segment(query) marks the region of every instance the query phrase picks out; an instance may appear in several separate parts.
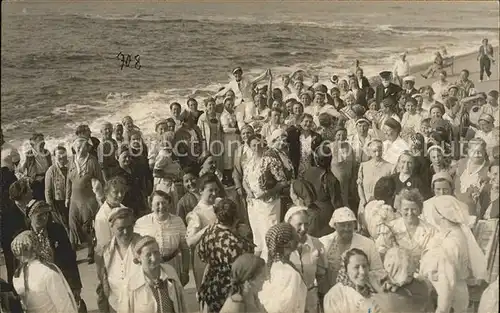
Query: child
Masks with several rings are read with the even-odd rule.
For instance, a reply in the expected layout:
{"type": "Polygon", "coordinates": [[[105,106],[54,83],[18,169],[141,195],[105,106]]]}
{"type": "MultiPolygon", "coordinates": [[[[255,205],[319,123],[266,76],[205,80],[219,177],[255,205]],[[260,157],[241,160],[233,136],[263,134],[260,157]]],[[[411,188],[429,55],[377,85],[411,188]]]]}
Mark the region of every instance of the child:
{"type": "Polygon", "coordinates": [[[357,133],[356,126],[356,121],[360,118],[364,116],[365,112],[365,108],[362,106],[358,104],[352,106],[352,112],[354,113],[354,117],[346,121],[345,126],[348,135],[354,135],[357,133]]]}
{"type": "Polygon", "coordinates": [[[321,136],[324,141],[326,141],[333,142],[335,138],[334,133],[335,128],[334,117],[330,115],[327,113],[321,113],[318,117],[319,122],[319,126],[317,130],[317,131],[321,136]]]}
{"type": "Polygon", "coordinates": [[[421,119],[419,133],[420,133],[424,136],[425,144],[428,144],[430,140],[430,135],[432,134],[432,130],[431,123],[430,124],[431,119],[430,118],[426,118],[422,120],[421,119]]]}
{"type": "Polygon", "coordinates": [[[365,116],[369,121],[373,123],[374,122],[377,115],[379,113],[380,107],[376,101],[375,99],[371,99],[368,104],[368,108],[370,108],[366,111],[365,116]]]}
{"type": "MultiPolygon", "coordinates": [[[[179,198],[175,183],[180,180],[181,168],[179,164],[172,159],[172,142],[174,134],[171,132],[167,132],[162,135],[161,149],[158,153],[153,170],[154,184],[154,190],[161,190],[170,195],[173,201],[173,207],[176,208],[179,198]]],[[[176,212],[169,212],[172,214],[176,214],[176,212]]]]}

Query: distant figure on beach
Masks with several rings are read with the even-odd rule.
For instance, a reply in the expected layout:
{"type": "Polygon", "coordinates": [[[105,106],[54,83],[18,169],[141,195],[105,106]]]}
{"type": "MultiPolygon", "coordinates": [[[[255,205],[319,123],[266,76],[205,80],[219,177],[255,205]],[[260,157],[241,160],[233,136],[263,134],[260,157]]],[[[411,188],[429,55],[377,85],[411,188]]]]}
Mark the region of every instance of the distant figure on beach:
{"type": "Polygon", "coordinates": [[[491,73],[491,63],[495,63],[495,59],[493,57],[493,48],[488,42],[488,38],[487,40],[486,38],[482,40],[482,44],[479,48],[477,59],[479,61],[480,71],[480,81],[483,81],[484,73],[486,73],[488,81],[490,79],[491,73]]]}
{"type": "Polygon", "coordinates": [[[407,53],[403,52],[399,54],[399,59],[395,62],[393,70],[393,77],[394,83],[398,84],[399,86],[403,86],[403,79],[408,76],[410,75],[410,63],[406,59],[407,53]]]}
{"type": "Polygon", "coordinates": [[[442,54],[438,51],[436,51],[435,54],[434,60],[433,62],[425,72],[426,73],[421,74],[423,78],[427,79],[430,74],[432,78],[433,77],[435,73],[443,68],[443,58],[442,54]]]}

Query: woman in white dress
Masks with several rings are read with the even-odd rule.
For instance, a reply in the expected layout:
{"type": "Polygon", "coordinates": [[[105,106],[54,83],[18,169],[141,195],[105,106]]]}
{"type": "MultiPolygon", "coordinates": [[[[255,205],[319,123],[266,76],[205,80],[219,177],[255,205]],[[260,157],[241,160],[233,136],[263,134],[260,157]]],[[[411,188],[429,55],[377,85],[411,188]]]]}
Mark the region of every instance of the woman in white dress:
{"type": "Polygon", "coordinates": [[[262,289],[259,293],[259,297],[260,301],[267,313],[276,313],[305,312],[307,291],[307,287],[302,276],[290,260],[290,255],[297,249],[298,243],[298,235],[294,228],[288,223],[280,223],[271,227],[266,235],[266,243],[268,247],[268,266],[270,270],[269,279],[264,282],[262,289]]]}
{"type": "MultiPolygon", "coordinates": [[[[217,196],[221,189],[221,184],[217,177],[211,173],[207,173],[201,177],[199,182],[201,194],[200,195],[200,201],[194,209],[186,215],[187,228],[186,235],[186,243],[193,249],[192,252],[196,251],[198,244],[209,226],[216,223],[217,219],[214,210],[214,206],[217,196]]],[[[193,269],[195,281],[197,289],[200,287],[206,266],[200,259],[197,252],[193,257],[193,269]]]]}
{"type": "Polygon", "coordinates": [[[24,231],[15,237],[11,244],[12,251],[15,257],[20,261],[20,265],[14,274],[13,285],[20,298],[26,312],[33,313],[76,313],[78,310],[73,294],[68,284],[60,270],[54,264],[43,261],[39,258],[38,251],[40,250],[37,235],[32,231],[24,231]]]}
{"type": "Polygon", "coordinates": [[[471,273],[474,279],[478,280],[485,279],[487,275],[486,258],[475,240],[471,231],[466,225],[467,221],[463,213],[464,208],[459,207],[464,205],[453,196],[445,195],[437,197],[436,201],[438,205],[434,206],[435,219],[439,227],[439,231],[428,246],[428,250],[424,252],[420,265],[420,275],[430,280],[437,293],[437,313],[448,313],[452,307],[455,313],[466,312],[469,304],[469,294],[467,283],[471,273]]]}
{"type": "MultiPolygon", "coordinates": [[[[287,156],[280,150],[272,148],[264,152],[263,138],[256,136],[249,138],[250,146],[253,152],[251,157],[248,161],[244,184],[247,196],[248,215],[253,234],[256,254],[266,259],[267,255],[265,241],[265,235],[271,226],[275,225],[279,222],[282,202],[280,196],[284,188],[289,187],[289,173],[293,173],[293,167],[287,156]],[[285,163],[288,164],[288,171],[285,163]]],[[[284,131],[277,130],[271,136],[273,146],[280,147],[286,137],[284,131]]]]}
{"type": "Polygon", "coordinates": [[[135,232],[143,236],[150,236],[156,239],[159,246],[162,259],[162,263],[167,263],[175,269],[180,280],[185,287],[189,279],[189,273],[190,253],[189,248],[186,242],[186,227],[180,217],[169,213],[172,209],[173,204],[170,196],[161,190],[155,190],[150,198],[151,213],[137,220],[134,229],[135,232]]]}

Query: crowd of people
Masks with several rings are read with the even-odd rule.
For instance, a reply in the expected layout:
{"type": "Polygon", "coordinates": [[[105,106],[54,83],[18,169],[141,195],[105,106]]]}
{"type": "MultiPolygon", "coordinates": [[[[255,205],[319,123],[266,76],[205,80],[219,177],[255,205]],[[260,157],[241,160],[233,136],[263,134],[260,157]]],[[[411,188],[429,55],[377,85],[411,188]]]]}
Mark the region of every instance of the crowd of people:
{"type": "Polygon", "coordinates": [[[185,289],[193,270],[200,312],[217,313],[256,312],[278,313],[409,312],[463,313],[471,308],[482,313],[498,311],[499,126],[498,90],[478,91],[465,68],[456,82],[450,81],[445,70],[434,64],[424,76],[439,75],[431,85],[417,86],[403,55],[393,71],[380,72],[380,82],[369,82],[359,65],[343,80],[336,75],[322,84],[315,75],[308,87],[302,71],[283,77],[283,88],[275,88],[271,69],[252,79],[239,66],[232,71],[235,79],[204,102],[204,111],[199,110],[197,98],[188,98],[185,107],[176,102],[170,105],[170,117],[156,121],[155,139],[148,142],[129,115],[117,124],[103,123],[98,140],[87,125],[77,126],[71,147],[59,145],[49,152],[45,147],[44,135],[36,132],[30,139],[30,149],[21,152],[1,138],[1,201],[2,247],[9,278],[2,281],[2,305],[9,312],[52,313],[85,312],[86,302],[81,298],[82,282],[77,263],[76,251],[87,247],[89,264],[95,264],[99,283],[96,297],[100,312],[187,313],[185,289]]]}

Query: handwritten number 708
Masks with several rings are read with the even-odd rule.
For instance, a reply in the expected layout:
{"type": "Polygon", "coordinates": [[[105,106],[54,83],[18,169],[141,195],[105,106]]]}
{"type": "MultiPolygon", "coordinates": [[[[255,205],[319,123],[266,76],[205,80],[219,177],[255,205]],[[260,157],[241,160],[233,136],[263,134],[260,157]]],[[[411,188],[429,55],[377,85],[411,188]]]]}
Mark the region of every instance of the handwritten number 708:
{"type": "MultiPolygon", "coordinates": [[[[123,67],[130,67],[130,63],[132,62],[132,57],[130,54],[124,55],[121,51],[117,56],[116,58],[121,61],[121,65],[120,66],[121,70],[123,70],[123,67]]],[[[140,55],[135,55],[134,59],[135,59],[134,69],[135,68],[138,70],[142,67],[140,63],[140,55]]]]}

